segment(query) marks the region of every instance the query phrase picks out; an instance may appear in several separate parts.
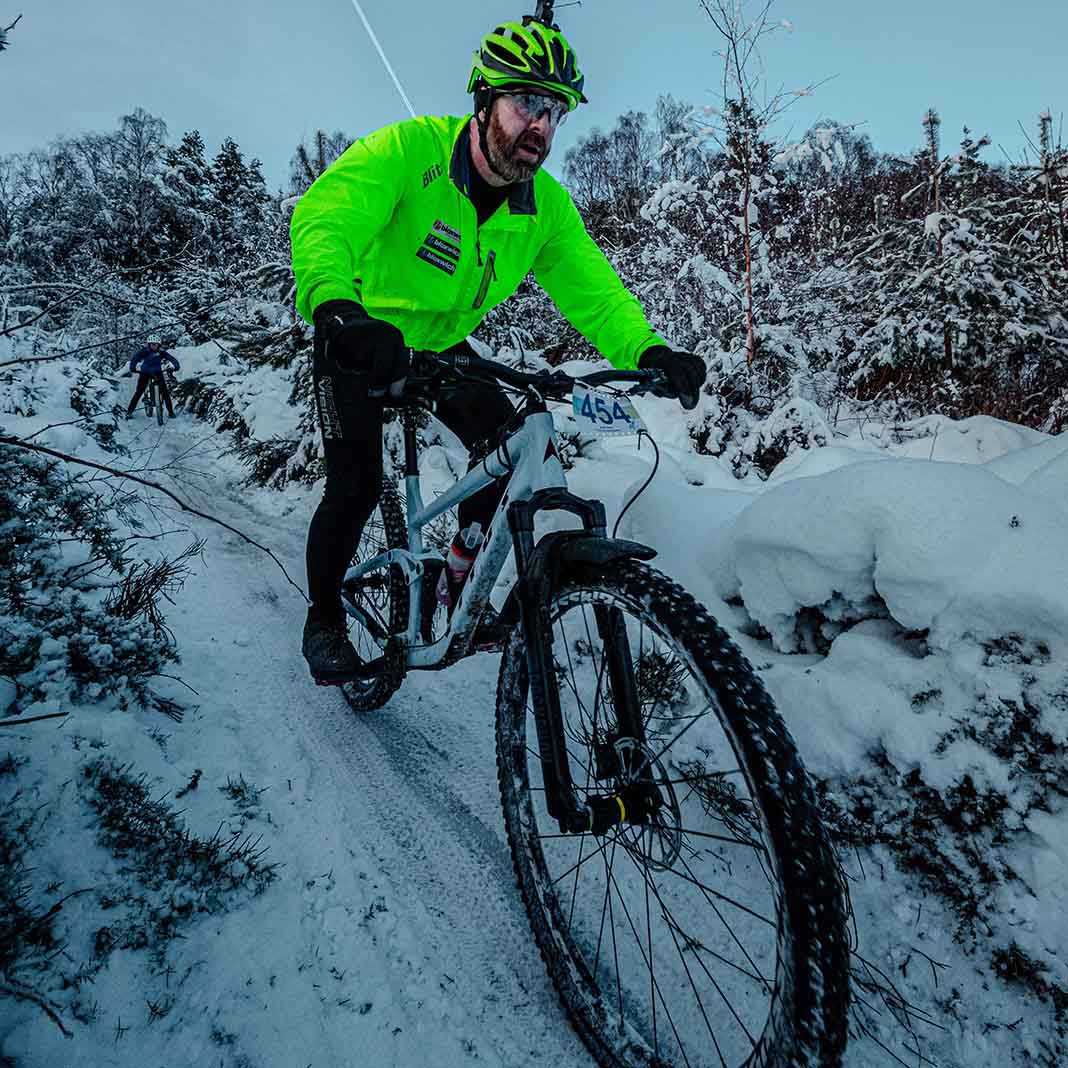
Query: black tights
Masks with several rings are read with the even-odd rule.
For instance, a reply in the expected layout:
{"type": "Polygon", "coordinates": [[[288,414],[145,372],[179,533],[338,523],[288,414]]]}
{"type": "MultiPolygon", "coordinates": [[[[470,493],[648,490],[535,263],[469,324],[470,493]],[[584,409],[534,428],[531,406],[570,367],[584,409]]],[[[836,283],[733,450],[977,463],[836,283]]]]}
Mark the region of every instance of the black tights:
{"type": "MultiPolygon", "coordinates": [[[[306,558],[310,599],[309,618],[337,621],[341,615],[340,584],[356,551],[364,527],[380,499],[383,477],[383,399],[367,397],[367,376],[339,372],[336,365],[325,356],[317,338],[313,360],[314,387],[326,467],[325,489],[309,528],[306,558]]],[[[469,447],[496,433],[513,414],[514,408],[500,387],[471,383],[439,395],[435,415],[469,447]]],[[[459,523],[461,530],[475,520],[488,529],[503,494],[504,484],[496,481],[459,505],[459,523]]]]}

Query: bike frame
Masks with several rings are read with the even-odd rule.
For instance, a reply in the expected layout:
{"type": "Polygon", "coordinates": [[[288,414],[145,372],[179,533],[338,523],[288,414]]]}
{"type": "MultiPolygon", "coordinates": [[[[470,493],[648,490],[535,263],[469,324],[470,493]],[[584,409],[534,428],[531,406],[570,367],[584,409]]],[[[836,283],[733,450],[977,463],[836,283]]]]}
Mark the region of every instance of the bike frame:
{"type": "MultiPolygon", "coordinates": [[[[552,671],[551,637],[538,617],[544,587],[527,573],[535,551],[535,514],[541,507],[568,512],[580,518],[586,533],[596,538],[605,538],[604,508],[600,502],[583,500],[570,495],[556,446],[553,419],[539,395],[531,390],[522,425],[456,483],[424,506],[420,483],[415,419],[410,409],[403,409],[408,549],[392,549],[348,570],[343,583],[394,565],[402,570],[408,587],[408,624],[402,635],[378,635],[361,610],[345,598],[345,610],[362,623],[386,654],[392,642],[401,641],[407,669],[441,669],[471,651],[479,620],[490,607],[491,594],[512,549],[516,552],[518,598],[526,646],[531,691],[548,812],[564,833],[604,833],[630,810],[640,822],[647,815],[640,782],[624,801],[613,795],[590,798],[580,805],[571,774],[556,679],[552,671]],[[467,577],[445,633],[430,645],[421,644],[422,590],[427,561],[445,562],[440,552],[425,550],[421,531],[428,524],[496,480],[509,476],[499,507],[467,577]]],[[[645,739],[627,637],[616,608],[596,608],[596,627],[604,644],[605,666],[621,730],[640,744],[645,739]]]]}
{"type": "Polygon", "coordinates": [[[408,669],[430,669],[442,666],[468,647],[478,623],[490,605],[490,597],[514,544],[505,511],[510,503],[529,499],[538,489],[567,489],[566,476],[557,454],[553,421],[549,411],[533,411],[527,415],[521,427],[455,484],[424,506],[418,470],[415,431],[410,415],[405,411],[405,478],[408,550],[392,549],[348,570],[344,581],[350,581],[375,570],[395,565],[403,570],[409,593],[408,626],[402,637],[408,669]],[[445,634],[431,645],[420,645],[422,590],[426,561],[445,561],[440,552],[424,549],[422,528],[510,471],[505,493],[466,580],[445,634]]]}

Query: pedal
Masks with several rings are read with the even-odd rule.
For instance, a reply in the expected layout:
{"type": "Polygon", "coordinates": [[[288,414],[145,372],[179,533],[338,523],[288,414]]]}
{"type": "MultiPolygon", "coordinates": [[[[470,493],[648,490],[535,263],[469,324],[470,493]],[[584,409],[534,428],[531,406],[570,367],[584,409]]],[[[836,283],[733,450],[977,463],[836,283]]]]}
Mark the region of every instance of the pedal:
{"type": "Polygon", "coordinates": [[[476,652],[500,652],[507,641],[510,628],[501,622],[494,612],[489,620],[483,621],[476,629],[472,641],[472,649],[476,652]]]}
{"type": "Polygon", "coordinates": [[[331,679],[321,678],[311,675],[317,686],[330,687],[339,687],[351,682],[373,679],[385,668],[388,659],[384,656],[379,656],[373,660],[362,664],[356,671],[349,675],[331,679]]]}

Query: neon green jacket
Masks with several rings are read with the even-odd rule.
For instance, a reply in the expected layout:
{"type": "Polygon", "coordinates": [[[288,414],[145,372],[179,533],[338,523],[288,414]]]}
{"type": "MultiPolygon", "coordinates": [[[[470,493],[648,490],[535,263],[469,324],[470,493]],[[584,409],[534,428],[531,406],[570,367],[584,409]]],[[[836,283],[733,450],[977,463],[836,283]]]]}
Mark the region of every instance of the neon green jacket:
{"type": "Polygon", "coordinates": [[[468,193],[470,160],[469,117],[423,117],[388,126],[353,144],[311,187],[296,206],[290,226],[299,313],[310,323],[314,309],[327,300],[344,299],[359,301],[371,316],[394,324],[412,348],[440,352],[470,336],[489,310],[514,293],[530,269],[564,315],[614,366],[630,370],[648,347],[666,343],[651,329],[636,298],[628,291],[588,233],[567,191],[542,170],[530,182],[513,185],[509,199],[480,228],[468,193]]]}

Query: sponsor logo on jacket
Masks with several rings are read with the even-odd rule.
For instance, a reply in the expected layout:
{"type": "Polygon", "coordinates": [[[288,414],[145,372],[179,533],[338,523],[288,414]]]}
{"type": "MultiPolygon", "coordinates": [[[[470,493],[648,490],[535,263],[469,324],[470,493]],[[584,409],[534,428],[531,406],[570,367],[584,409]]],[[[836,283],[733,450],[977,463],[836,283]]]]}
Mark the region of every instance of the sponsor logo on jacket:
{"type": "Polygon", "coordinates": [[[453,228],[441,220],[436,220],[431,232],[424,239],[423,244],[416,253],[417,257],[447,274],[454,275],[460,260],[460,234],[453,228]]]}

